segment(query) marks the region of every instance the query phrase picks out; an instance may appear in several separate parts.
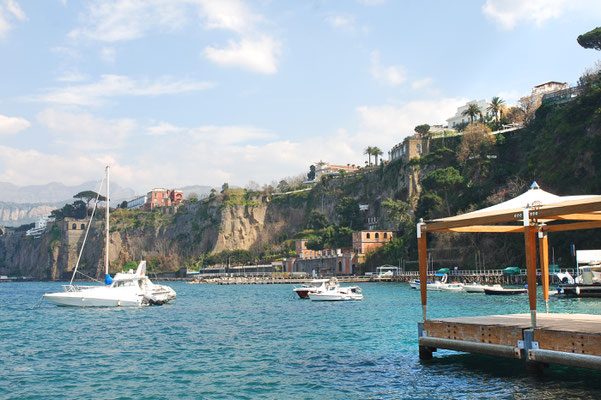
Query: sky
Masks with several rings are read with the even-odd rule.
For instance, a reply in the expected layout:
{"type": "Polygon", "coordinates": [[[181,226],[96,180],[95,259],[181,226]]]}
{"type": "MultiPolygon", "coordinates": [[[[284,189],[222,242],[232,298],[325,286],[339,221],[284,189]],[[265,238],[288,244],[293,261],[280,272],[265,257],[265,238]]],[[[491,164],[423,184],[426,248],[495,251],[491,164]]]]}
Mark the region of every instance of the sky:
{"type": "Polygon", "coordinates": [[[246,186],[252,181],[262,185],[308,172],[309,166],[321,160],[334,164],[366,165],[365,147],[377,146],[385,153],[412,133],[414,126],[424,123],[441,125],[469,100],[502,97],[508,105],[529,94],[533,86],[551,80],[575,84],[581,74],[601,57],[601,52],[580,48],[576,36],[601,25],[601,2],[597,0],[476,0],[463,1],[339,0],[95,0],[0,0],[0,181],[22,186],[59,182],[70,186],[103,178],[105,164],[111,166],[111,180],[142,194],[155,187],[176,188],[189,185],[246,186]]]}

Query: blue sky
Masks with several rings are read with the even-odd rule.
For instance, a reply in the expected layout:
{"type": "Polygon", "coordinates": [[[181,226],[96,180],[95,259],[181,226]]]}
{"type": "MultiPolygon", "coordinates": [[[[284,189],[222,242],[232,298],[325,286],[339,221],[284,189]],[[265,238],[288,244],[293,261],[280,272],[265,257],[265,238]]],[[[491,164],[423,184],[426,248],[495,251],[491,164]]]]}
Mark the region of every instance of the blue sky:
{"type": "Polygon", "coordinates": [[[241,0],[126,0],[118,1],[28,0],[0,0],[0,180],[18,185],[42,184],[55,181],[70,185],[101,178],[104,164],[111,164],[113,180],[142,194],[153,187],[179,187],[193,184],[246,186],[250,180],[262,184],[307,172],[309,165],[319,160],[337,164],[365,164],[364,148],[371,145],[387,151],[422,123],[443,124],[465,101],[500,96],[510,104],[528,93],[534,85],[550,80],[575,83],[584,70],[595,63],[601,53],[580,48],[575,37],[601,24],[601,2],[588,0],[519,0],[425,1],[417,2],[386,0],[309,1],[241,0]]]}

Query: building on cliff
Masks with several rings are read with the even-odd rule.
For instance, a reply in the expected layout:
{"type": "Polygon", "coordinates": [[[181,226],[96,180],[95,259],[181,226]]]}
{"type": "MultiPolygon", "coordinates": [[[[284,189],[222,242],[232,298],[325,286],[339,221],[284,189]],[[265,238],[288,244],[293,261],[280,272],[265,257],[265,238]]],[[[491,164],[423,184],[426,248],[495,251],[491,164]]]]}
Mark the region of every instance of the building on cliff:
{"type": "Polygon", "coordinates": [[[156,208],[174,206],[180,204],[184,197],[183,191],[172,189],[174,190],[160,188],[156,188],[148,192],[147,195],[138,197],[128,202],[128,209],[137,209],[152,210],[156,208]]]}
{"type": "MultiPolygon", "coordinates": [[[[492,116],[491,111],[488,110],[489,103],[484,99],[480,100],[473,100],[458,108],[455,115],[447,120],[447,124],[449,128],[453,128],[458,125],[462,123],[470,122],[470,118],[462,113],[467,110],[470,105],[476,105],[480,111],[482,119],[485,119],[492,116]]],[[[480,116],[476,116],[474,120],[479,120],[480,116]]]]}
{"type": "Polygon", "coordinates": [[[394,161],[401,158],[405,163],[413,158],[422,156],[429,153],[429,138],[423,137],[417,133],[412,136],[407,137],[400,143],[396,145],[388,152],[389,156],[389,161],[394,161]]]}
{"type": "Polygon", "coordinates": [[[313,250],[306,248],[307,240],[298,240],[295,242],[296,256],[288,258],[283,260],[283,265],[286,273],[304,272],[311,275],[325,275],[329,276],[340,275],[352,275],[356,274],[356,267],[365,261],[365,256],[379,247],[387,243],[392,239],[393,235],[392,231],[359,231],[353,233],[352,237],[353,243],[353,248],[313,250]]]}

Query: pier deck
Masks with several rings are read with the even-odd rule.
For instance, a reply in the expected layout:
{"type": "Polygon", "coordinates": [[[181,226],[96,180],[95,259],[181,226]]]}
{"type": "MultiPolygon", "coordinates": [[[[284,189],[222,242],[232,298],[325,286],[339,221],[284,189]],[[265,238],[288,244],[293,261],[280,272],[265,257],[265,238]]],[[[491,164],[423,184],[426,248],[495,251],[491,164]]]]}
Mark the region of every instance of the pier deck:
{"type": "Polygon", "coordinates": [[[432,357],[432,352],[438,349],[444,349],[484,354],[503,357],[524,359],[527,363],[546,364],[551,363],[589,368],[601,370],[601,315],[577,314],[538,314],[536,318],[536,328],[531,329],[531,314],[512,314],[510,315],[500,315],[435,319],[427,320],[419,324],[419,340],[420,358],[427,359],[432,357]]]}

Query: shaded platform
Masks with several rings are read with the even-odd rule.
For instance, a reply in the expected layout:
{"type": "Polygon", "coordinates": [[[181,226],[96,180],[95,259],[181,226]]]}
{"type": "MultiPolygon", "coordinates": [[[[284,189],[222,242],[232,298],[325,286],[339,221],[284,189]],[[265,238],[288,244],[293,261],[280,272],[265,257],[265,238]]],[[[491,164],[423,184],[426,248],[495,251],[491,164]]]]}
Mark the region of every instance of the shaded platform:
{"type": "Polygon", "coordinates": [[[500,315],[435,319],[428,320],[418,324],[420,359],[432,359],[432,352],[438,349],[445,349],[503,357],[522,359],[528,363],[544,365],[549,363],[601,370],[601,315],[577,314],[540,314],[536,316],[537,325],[535,329],[531,329],[531,314],[515,314],[511,315],[500,315]]]}

